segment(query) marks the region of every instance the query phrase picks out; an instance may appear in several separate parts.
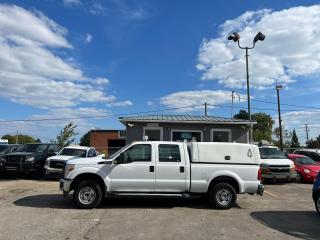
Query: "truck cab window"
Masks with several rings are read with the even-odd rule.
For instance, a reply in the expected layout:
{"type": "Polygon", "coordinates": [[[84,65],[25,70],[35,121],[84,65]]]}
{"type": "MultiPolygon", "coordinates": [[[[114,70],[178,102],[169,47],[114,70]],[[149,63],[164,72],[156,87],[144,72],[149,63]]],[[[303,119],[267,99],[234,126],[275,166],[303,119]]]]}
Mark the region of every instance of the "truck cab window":
{"type": "Polygon", "coordinates": [[[180,151],[179,147],[178,145],[166,144],[160,144],[159,147],[159,162],[181,162],[180,151]]]}
{"type": "Polygon", "coordinates": [[[123,161],[124,163],[137,162],[151,162],[151,145],[149,144],[138,144],[140,145],[135,145],[131,147],[123,153],[123,161]]]}

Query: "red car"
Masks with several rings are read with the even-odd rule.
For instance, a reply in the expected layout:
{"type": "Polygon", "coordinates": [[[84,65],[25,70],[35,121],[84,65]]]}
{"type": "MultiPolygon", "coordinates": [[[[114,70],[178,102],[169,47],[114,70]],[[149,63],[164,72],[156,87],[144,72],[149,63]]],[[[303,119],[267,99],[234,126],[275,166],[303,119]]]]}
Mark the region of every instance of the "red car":
{"type": "Polygon", "coordinates": [[[310,158],[303,155],[295,154],[289,154],[288,157],[290,159],[294,162],[296,171],[298,175],[297,180],[301,182],[305,181],[306,182],[313,182],[317,175],[320,170],[320,162],[316,162],[310,158]]]}

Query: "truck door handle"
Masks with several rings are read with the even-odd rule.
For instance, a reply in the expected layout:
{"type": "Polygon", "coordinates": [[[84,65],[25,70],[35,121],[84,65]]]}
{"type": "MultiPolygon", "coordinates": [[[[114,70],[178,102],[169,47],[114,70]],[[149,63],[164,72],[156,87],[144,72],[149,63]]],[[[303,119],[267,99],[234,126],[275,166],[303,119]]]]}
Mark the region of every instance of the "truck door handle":
{"type": "Polygon", "coordinates": [[[231,160],[231,157],[229,156],[225,156],[225,160],[231,160]]]}
{"type": "Polygon", "coordinates": [[[154,172],[154,166],[150,166],[149,169],[150,172],[154,172]]]}
{"type": "Polygon", "coordinates": [[[183,173],[184,171],[184,166],[180,166],[180,172],[183,173]]]}

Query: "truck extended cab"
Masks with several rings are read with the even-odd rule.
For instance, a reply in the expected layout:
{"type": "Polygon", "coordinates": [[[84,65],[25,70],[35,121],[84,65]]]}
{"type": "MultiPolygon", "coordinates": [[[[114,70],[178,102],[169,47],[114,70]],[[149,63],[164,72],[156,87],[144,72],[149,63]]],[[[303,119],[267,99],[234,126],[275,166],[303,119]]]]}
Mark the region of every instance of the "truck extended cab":
{"type": "Polygon", "coordinates": [[[236,203],[237,193],[262,194],[264,189],[260,182],[261,175],[260,168],[260,157],[258,147],[253,145],[233,143],[200,143],[164,142],[135,142],[123,148],[106,159],[97,158],[68,160],[65,168],[64,179],[60,179],[60,188],[66,196],[72,190],[74,203],[81,208],[93,208],[98,206],[104,196],[120,195],[147,194],[164,195],[168,194],[191,195],[207,195],[212,206],[221,209],[231,208],[236,203]]]}

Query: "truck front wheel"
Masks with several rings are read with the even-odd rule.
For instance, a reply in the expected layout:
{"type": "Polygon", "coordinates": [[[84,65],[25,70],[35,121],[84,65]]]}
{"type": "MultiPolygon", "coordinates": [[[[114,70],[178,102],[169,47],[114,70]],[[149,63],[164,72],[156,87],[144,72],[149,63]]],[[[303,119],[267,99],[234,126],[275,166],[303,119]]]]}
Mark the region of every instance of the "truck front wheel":
{"type": "Polygon", "coordinates": [[[210,189],[209,194],[209,200],[211,205],[216,208],[221,209],[229,209],[235,205],[237,199],[237,195],[235,190],[233,186],[228,183],[217,183],[210,189]]]}
{"type": "Polygon", "coordinates": [[[97,182],[90,180],[86,180],[88,181],[82,181],[77,184],[74,190],[73,197],[73,199],[77,207],[85,209],[91,209],[99,206],[102,200],[102,191],[100,186],[97,182]]]}

